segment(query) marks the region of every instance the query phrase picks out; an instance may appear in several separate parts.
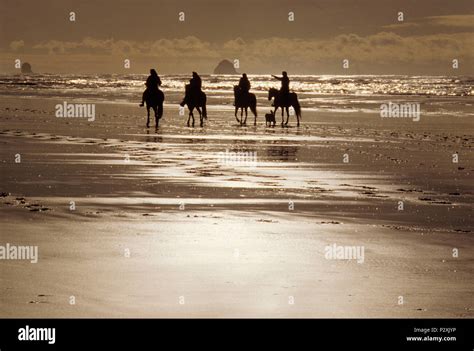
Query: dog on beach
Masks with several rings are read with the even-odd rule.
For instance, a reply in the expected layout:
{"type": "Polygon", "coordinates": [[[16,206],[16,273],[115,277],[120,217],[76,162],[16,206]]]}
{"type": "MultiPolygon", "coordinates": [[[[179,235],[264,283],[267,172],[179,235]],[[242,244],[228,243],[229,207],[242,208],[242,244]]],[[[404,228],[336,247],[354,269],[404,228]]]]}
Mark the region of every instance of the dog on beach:
{"type": "Polygon", "coordinates": [[[272,111],[270,111],[270,113],[265,114],[266,126],[269,123],[271,127],[272,122],[274,127],[276,123],[274,112],[272,111]]]}

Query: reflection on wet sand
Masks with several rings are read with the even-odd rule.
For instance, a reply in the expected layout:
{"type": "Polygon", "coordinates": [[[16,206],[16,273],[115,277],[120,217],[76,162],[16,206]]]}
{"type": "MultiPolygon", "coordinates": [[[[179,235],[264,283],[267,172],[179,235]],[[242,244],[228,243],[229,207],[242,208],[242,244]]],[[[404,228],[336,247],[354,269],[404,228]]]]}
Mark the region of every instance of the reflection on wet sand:
{"type": "Polygon", "coordinates": [[[45,100],[8,100],[9,109],[1,114],[0,142],[2,186],[0,193],[2,236],[7,242],[26,241],[40,244],[40,270],[11,263],[1,276],[6,288],[0,291],[0,308],[4,316],[100,317],[215,316],[393,317],[444,316],[472,317],[472,272],[469,265],[473,254],[472,223],[472,135],[466,134],[470,124],[462,119],[421,120],[418,124],[378,120],[366,115],[340,116],[305,113],[302,128],[265,128],[261,119],[256,127],[236,127],[231,111],[211,109],[208,124],[203,128],[183,128],[183,120],[166,115],[156,132],[143,129],[143,117],[124,106],[98,105],[101,116],[92,125],[75,121],[68,124],[40,111],[45,100]],[[325,260],[325,246],[335,244],[365,246],[365,263],[325,260]],[[66,302],[72,291],[80,297],[80,303],[72,309],[66,302]],[[396,295],[408,295],[406,307],[396,305],[396,295]],[[186,294],[187,305],[176,308],[177,297],[186,294]],[[461,155],[458,165],[450,162],[453,149],[461,155]],[[450,255],[453,247],[461,248],[462,255],[454,260],[450,255]],[[48,303],[28,304],[40,295],[48,303]],[[14,163],[11,156],[21,153],[22,163],[14,163]],[[295,296],[297,303],[288,307],[289,296],[295,296]],[[123,249],[130,249],[131,257],[124,259],[123,249]],[[75,210],[70,210],[71,201],[75,202],[75,210]],[[402,200],[404,211],[398,210],[402,200]]]}

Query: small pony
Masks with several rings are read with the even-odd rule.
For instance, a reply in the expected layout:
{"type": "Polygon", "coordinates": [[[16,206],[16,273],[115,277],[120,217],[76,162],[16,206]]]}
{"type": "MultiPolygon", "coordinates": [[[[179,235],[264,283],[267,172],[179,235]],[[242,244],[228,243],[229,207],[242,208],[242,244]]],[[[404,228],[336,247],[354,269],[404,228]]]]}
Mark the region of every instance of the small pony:
{"type": "Polygon", "coordinates": [[[269,122],[271,127],[272,122],[274,127],[276,123],[274,111],[270,111],[270,113],[265,114],[266,126],[267,126],[269,122]]]}

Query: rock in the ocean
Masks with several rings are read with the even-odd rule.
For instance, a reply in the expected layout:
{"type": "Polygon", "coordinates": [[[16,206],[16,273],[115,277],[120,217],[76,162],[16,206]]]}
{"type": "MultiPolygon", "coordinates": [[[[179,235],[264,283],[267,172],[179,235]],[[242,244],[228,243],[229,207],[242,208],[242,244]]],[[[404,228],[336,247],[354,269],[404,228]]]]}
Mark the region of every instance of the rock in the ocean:
{"type": "Polygon", "coordinates": [[[228,60],[222,60],[217,66],[214,70],[214,74],[238,74],[238,73],[235,69],[233,64],[228,60]]]}
{"type": "Polygon", "coordinates": [[[29,63],[25,62],[24,62],[21,67],[21,73],[25,74],[29,74],[32,73],[31,65],[29,63]]]}

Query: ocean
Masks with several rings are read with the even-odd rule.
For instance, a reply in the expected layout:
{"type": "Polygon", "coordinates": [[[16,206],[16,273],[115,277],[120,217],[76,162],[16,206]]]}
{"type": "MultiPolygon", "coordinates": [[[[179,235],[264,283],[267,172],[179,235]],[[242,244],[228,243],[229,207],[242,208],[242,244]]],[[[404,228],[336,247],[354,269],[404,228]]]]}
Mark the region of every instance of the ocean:
{"type": "MultiPolygon", "coordinates": [[[[291,81],[290,88],[296,93],[304,110],[344,113],[358,112],[379,113],[381,103],[392,102],[414,102],[422,104],[424,113],[435,114],[445,114],[465,116],[473,116],[474,77],[372,75],[352,75],[348,76],[332,75],[299,75],[290,77],[291,81]]],[[[11,96],[75,99],[90,101],[135,104],[140,101],[147,75],[140,74],[124,75],[74,75],[36,74],[31,76],[15,75],[0,75],[0,95],[11,96]]],[[[203,89],[208,97],[208,106],[233,109],[233,86],[239,83],[239,75],[202,75],[203,89]]],[[[177,105],[184,95],[184,86],[190,78],[188,75],[161,75],[165,97],[165,105],[177,105]]],[[[271,106],[267,92],[270,87],[279,87],[279,83],[269,75],[248,75],[252,85],[251,91],[256,94],[259,107],[271,106]]]]}

